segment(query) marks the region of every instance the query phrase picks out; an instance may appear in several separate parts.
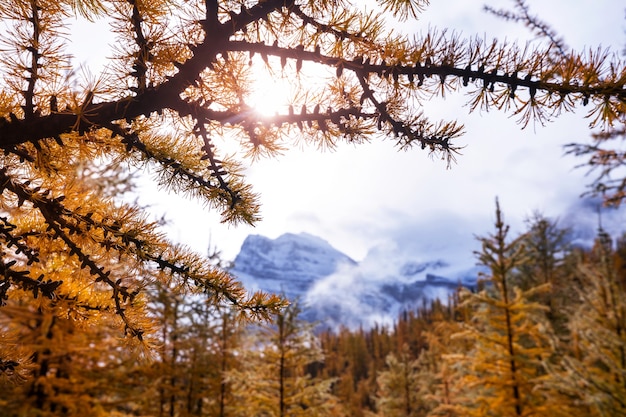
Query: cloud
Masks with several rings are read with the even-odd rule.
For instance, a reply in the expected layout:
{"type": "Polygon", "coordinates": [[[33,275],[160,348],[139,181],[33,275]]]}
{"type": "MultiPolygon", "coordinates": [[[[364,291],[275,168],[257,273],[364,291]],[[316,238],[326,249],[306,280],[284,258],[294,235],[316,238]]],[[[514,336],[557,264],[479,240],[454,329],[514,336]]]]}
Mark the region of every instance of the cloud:
{"type": "Polygon", "coordinates": [[[571,229],[572,233],[573,243],[586,247],[590,247],[598,233],[600,226],[615,239],[620,237],[626,232],[626,210],[623,208],[613,208],[603,206],[601,198],[582,198],[573,202],[559,219],[559,224],[565,228],[571,229]]]}
{"type": "Polygon", "coordinates": [[[386,325],[393,323],[403,309],[413,309],[420,305],[425,298],[444,297],[455,288],[456,282],[465,281],[470,274],[474,279],[477,273],[472,255],[459,259],[455,251],[461,252],[462,248],[454,248],[451,244],[453,236],[433,238],[432,230],[426,230],[423,223],[406,225],[403,231],[398,223],[396,231],[385,231],[385,236],[394,235],[395,239],[389,239],[371,248],[363,260],[357,264],[343,265],[334,273],[317,281],[303,299],[305,305],[313,306],[315,318],[320,319],[332,327],[338,323],[354,328],[361,326],[368,328],[375,324],[386,325]],[[447,277],[451,283],[447,286],[429,282],[429,276],[447,277]]]}
{"type": "MultiPolygon", "coordinates": [[[[358,264],[343,265],[334,273],[317,281],[304,297],[304,304],[315,307],[315,317],[331,327],[340,322],[352,328],[394,323],[402,309],[410,309],[421,305],[424,298],[445,297],[451,289],[447,287],[427,284],[422,290],[410,292],[417,282],[427,281],[429,275],[447,278],[453,282],[464,282],[470,285],[483,267],[479,266],[474,251],[481,250],[476,235],[485,236],[493,232],[493,222],[495,215],[493,211],[479,218],[462,216],[455,212],[437,212],[428,217],[416,218],[397,212],[390,212],[387,217],[389,221],[363,231],[365,237],[382,236],[358,264]],[[408,298],[397,299],[398,294],[408,298]]],[[[602,202],[598,199],[575,199],[559,216],[545,216],[557,222],[559,227],[573,229],[571,236],[574,244],[589,247],[597,233],[597,211],[602,202]]],[[[626,210],[603,209],[602,214],[603,227],[615,237],[624,232],[626,222],[626,210]]],[[[513,239],[527,230],[529,215],[512,219],[516,226],[511,228],[509,238],[513,239]]],[[[503,207],[506,223],[510,222],[503,207]]]]}

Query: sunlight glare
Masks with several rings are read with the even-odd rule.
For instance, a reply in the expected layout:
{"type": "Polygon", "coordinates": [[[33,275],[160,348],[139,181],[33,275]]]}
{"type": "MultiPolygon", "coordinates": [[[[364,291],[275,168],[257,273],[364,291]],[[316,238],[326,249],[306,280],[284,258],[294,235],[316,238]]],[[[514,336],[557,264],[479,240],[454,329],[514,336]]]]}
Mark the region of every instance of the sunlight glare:
{"type": "Polygon", "coordinates": [[[290,82],[289,78],[280,74],[274,74],[270,73],[263,62],[253,62],[252,70],[254,74],[254,78],[252,91],[247,100],[248,104],[258,112],[261,116],[270,117],[278,113],[284,115],[287,111],[290,100],[293,95],[294,85],[290,82]]]}

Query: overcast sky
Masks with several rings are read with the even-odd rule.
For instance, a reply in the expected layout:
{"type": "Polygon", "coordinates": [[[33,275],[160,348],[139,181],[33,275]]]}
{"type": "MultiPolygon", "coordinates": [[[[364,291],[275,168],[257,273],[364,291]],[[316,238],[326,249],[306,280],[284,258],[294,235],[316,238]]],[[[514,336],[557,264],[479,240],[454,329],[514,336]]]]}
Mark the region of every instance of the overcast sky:
{"type": "MultiPolygon", "coordinates": [[[[219,225],[218,216],[196,204],[170,196],[158,197],[146,192],[142,201],[151,203],[156,212],[166,211],[171,224],[168,230],[173,239],[186,243],[201,252],[206,252],[210,239],[227,259],[234,259],[247,234],[259,234],[274,238],[286,232],[307,232],[321,237],[356,260],[362,260],[371,249],[382,247],[410,254],[414,258],[427,260],[436,257],[473,263],[472,250],[477,249],[475,235],[484,235],[492,230],[495,197],[499,197],[506,219],[514,231],[522,231],[524,219],[536,211],[572,222],[571,208],[582,203],[579,198],[589,180],[582,169],[573,169],[581,160],[564,156],[563,143],[588,141],[590,133],[583,112],[563,115],[546,126],[531,125],[524,130],[509,115],[496,113],[470,113],[464,104],[467,100],[462,91],[442,101],[430,102],[424,111],[432,119],[457,120],[466,125],[466,134],[457,143],[466,145],[457,163],[447,170],[444,161],[430,159],[424,151],[397,152],[391,141],[376,141],[367,145],[342,145],[332,152],[319,152],[313,148],[297,148],[280,157],[253,163],[248,170],[248,179],[261,195],[263,220],[254,227],[219,225]]],[[[529,0],[532,11],[551,24],[573,49],[603,46],[622,51],[626,39],[625,0],[529,0]]],[[[410,28],[417,32],[433,27],[454,29],[469,37],[476,34],[502,40],[533,39],[527,30],[519,24],[504,22],[482,11],[483,0],[433,0],[418,22],[411,23],[410,28]]],[[[90,37],[91,48],[83,59],[97,63],[98,53],[90,37]]],[[[497,7],[512,7],[512,1],[487,0],[487,4],[497,7]]],[[[81,39],[75,39],[79,48],[81,39]]]]}

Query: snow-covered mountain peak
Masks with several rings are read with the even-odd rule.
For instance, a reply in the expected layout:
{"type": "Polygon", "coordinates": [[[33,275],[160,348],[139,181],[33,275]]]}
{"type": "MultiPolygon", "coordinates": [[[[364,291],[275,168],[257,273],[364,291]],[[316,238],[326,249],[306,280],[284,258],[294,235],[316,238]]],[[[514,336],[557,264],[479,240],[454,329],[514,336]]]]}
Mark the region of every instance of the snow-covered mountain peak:
{"type": "Polygon", "coordinates": [[[251,235],[246,238],[239,253],[235,259],[232,271],[238,277],[251,289],[261,289],[278,293],[284,293],[288,296],[300,296],[318,279],[331,274],[342,264],[356,264],[353,260],[346,255],[332,247],[328,242],[318,237],[305,233],[296,234],[288,233],[273,239],[258,235],[251,235]]]}

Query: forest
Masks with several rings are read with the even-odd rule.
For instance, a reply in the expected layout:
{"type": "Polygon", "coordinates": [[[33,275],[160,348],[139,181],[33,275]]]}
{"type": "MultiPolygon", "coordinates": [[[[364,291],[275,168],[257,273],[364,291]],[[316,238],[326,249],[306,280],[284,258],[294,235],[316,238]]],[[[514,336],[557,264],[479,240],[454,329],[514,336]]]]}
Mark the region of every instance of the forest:
{"type": "Polygon", "coordinates": [[[573,246],[570,232],[554,221],[538,215],[528,221],[526,232],[512,237],[498,207],[493,233],[481,238],[482,250],[475,257],[485,268],[477,288],[461,288],[449,300],[438,300],[402,314],[392,327],[332,331],[320,329],[298,317],[304,307],[295,301],[265,324],[244,323],[227,307],[208,304],[202,299],[156,286],[147,296],[149,315],[157,329],[152,336],[155,349],[143,352],[125,342],[108,320],[85,323],[73,317],[58,317],[51,312],[35,311],[28,304],[3,306],[0,324],[4,327],[18,327],[23,349],[35,352],[26,372],[5,364],[4,372],[17,372],[22,380],[2,383],[0,394],[3,415],[176,416],[590,416],[626,416],[626,237],[613,238],[600,228],[592,248],[573,246]]]}
{"type": "MultiPolygon", "coordinates": [[[[299,318],[305,306],[276,294],[246,291],[216,251],[203,255],[172,239],[146,206],[126,197],[136,190],[139,175],[156,183],[165,199],[171,192],[201,203],[229,226],[259,224],[261,199],[246,176],[246,164],[301,145],[327,150],[342,142],[357,147],[374,140],[385,140],[400,150],[424,151],[449,166],[462,156],[458,140],[466,130],[457,120],[432,121],[423,110],[434,100],[461,93],[469,99],[466,111],[497,112],[515,117],[521,128],[577,111],[588,118],[590,142],[568,147],[594,175],[588,191],[609,206],[619,206],[626,196],[623,142],[626,131],[626,67],[617,50],[572,51],[522,0],[513,0],[511,10],[491,10],[500,19],[523,23],[538,39],[526,46],[430,29],[414,38],[385,26],[390,21],[416,21],[429,4],[427,0],[377,0],[377,13],[348,0],[19,0],[0,2],[0,332],[0,415],[5,416],[492,416],[626,416],[626,237],[612,237],[600,227],[593,248],[576,247],[555,220],[538,216],[530,220],[526,231],[513,237],[497,202],[493,232],[481,238],[476,260],[486,269],[476,288],[459,288],[455,296],[402,313],[393,327],[326,332],[299,318]],[[70,19],[105,22],[116,40],[100,74],[82,74],[69,50],[70,19]],[[253,105],[254,62],[295,82],[287,107],[265,115],[253,105]],[[308,83],[312,72],[325,75],[308,83]]],[[[385,176],[386,167],[373,164],[373,169],[385,176]]]]}

